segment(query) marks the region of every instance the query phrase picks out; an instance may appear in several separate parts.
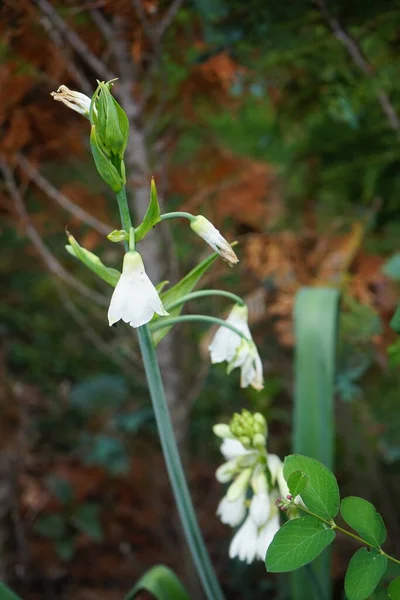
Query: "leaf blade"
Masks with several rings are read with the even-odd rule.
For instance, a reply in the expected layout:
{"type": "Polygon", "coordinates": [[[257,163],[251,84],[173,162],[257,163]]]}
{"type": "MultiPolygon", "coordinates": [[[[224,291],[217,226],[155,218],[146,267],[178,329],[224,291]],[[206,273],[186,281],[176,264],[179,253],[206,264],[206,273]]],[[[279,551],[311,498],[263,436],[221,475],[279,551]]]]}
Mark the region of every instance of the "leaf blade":
{"type": "Polygon", "coordinates": [[[159,220],[160,214],[160,207],[158,202],[157,193],[155,182],[153,177],[151,181],[150,197],[150,201],[142,223],[135,229],[135,241],[137,242],[144,238],[145,236],[159,220]]]}
{"type": "Polygon", "coordinates": [[[387,533],[382,517],[371,503],[359,497],[351,496],[342,500],[341,505],[341,514],[346,523],[356,531],[369,543],[375,546],[381,546],[386,539],[387,533]]]}
{"type": "Polygon", "coordinates": [[[360,548],[353,556],[350,561],[346,574],[344,583],[345,591],[348,600],[366,600],[372,594],[386,570],[387,566],[387,557],[374,550],[368,551],[367,548],[360,548]]]}
{"type": "Polygon", "coordinates": [[[158,600],[191,600],[188,594],[178,578],[173,571],[163,565],[157,565],[145,573],[130,591],[125,598],[125,600],[132,600],[140,591],[144,590],[152,594],[158,600]]]}

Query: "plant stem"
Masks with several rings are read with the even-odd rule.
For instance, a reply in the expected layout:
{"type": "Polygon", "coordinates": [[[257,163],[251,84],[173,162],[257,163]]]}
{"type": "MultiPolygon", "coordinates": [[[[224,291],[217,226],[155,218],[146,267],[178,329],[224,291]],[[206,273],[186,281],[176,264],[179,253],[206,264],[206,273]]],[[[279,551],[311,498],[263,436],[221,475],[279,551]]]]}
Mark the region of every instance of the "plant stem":
{"type": "Polygon", "coordinates": [[[211,296],[221,296],[226,297],[232,299],[236,303],[244,306],[245,304],[244,300],[235,294],[227,291],[221,290],[199,290],[201,291],[196,291],[183,296],[177,300],[165,306],[166,310],[170,310],[174,308],[191,300],[202,297],[211,296]]]}
{"type": "Polygon", "coordinates": [[[361,537],[337,525],[333,520],[331,521],[325,519],[314,513],[303,506],[299,505],[292,505],[313,517],[328,525],[331,529],[335,529],[348,536],[371,548],[373,548],[390,560],[400,565],[400,560],[393,557],[384,552],[380,547],[370,543],[361,537]]]}
{"type": "Polygon", "coordinates": [[[178,218],[180,217],[185,218],[191,221],[194,220],[195,217],[191,214],[187,212],[180,211],[176,211],[174,212],[166,213],[159,216],[159,222],[162,221],[173,218],[178,218]]]}
{"type": "Polygon", "coordinates": [[[161,443],[172,488],[185,535],[208,600],[223,600],[223,595],[206,549],[197,521],[177,448],[158,363],[154,346],[148,325],[138,328],[138,338],[156,419],[161,443]]]}
{"type": "Polygon", "coordinates": [[[237,328],[226,321],[222,319],[213,316],[193,314],[194,315],[188,315],[173,317],[168,318],[168,317],[163,318],[151,323],[150,328],[151,332],[176,324],[184,322],[190,322],[195,321],[206,322],[219,325],[225,327],[229,329],[238,335],[243,339],[249,341],[249,338],[241,331],[237,328]]]}
{"type": "MultiPolygon", "coordinates": [[[[129,208],[126,195],[126,190],[124,185],[120,191],[116,193],[118,204],[122,228],[129,233],[132,225],[129,208]]],[[[129,245],[127,241],[125,241],[124,244],[126,252],[129,248],[129,245]]]]}

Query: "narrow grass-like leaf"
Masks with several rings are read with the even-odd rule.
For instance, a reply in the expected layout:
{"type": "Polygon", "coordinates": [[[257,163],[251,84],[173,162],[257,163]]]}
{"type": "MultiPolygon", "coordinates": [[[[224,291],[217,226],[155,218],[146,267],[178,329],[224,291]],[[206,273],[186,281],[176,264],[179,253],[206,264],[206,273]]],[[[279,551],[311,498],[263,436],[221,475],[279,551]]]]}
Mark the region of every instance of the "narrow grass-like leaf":
{"type": "Polygon", "coordinates": [[[286,522],[278,531],[268,549],[266,557],[266,567],[269,572],[288,572],[299,568],[307,564],[316,558],[335,538],[335,532],[312,516],[306,516],[286,522]]]}
{"type": "MultiPolygon", "coordinates": [[[[164,292],[159,293],[165,307],[168,309],[168,304],[172,304],[180,298],[191,292],[199,280],[202,276],[214,262],[219,257],[218,253],[213,253],[200,263],[185,276],[184,278],[171,288],[164,292]]],[[[172,326],[155,331],[152,334],[153,341],[156,346],[161,341],[172,327],[172,326]]],[[[184,303],[175,307],[168,311],[170,317],[179,315],[184,307],[184,303]]],[[[153,322],[161,318],[157,315],[154,315],[153,322]]]]}
{"type": "Polygon", "coordinates": [[[4,583],[0,582],[0,599],[3,600],[21,600],[20,596],[16,595],[11,589],[7,587],[4,583]]]}
{"type": "MultiPolygon", "coordinates": [[[[335,376],[335,356],[337,333],[338,312],[340,295],[338,291],[330,288],[303,288],[296,294],[294,314],[294,325],[296,342],[295,351],[295,398],[293,432],[293,451],[320,460],[329,468],[333,469],[334,427],[334,414],[333,407],[335,376]]],[[[302,570],[293,574],[293,583],[292,590],[293,600],[311,600],[322,596],[327,600],[331,597],[330,552],[326,550],[311,566],[313,577],[309,573],[302,570]],[[320,591],[314,595],[313,580],[320,591]]]]}
{"type": "Polygon", "coordinates": [[[400,577],[397,577],[396,579],[391,582],[388,588],[388,595],[391,600],[400,600],[400,577]]]}
{"type": "Polygon", "coordinates": [[[386,570],[387,566],[387,558],[374,549],[370,550],[366,548],[361,548],[354,554],[349,563],[345,578],[345,592],[348,600],[365,600],[372,594],[386,570]]]}
{"type": "Polygon", "coordinates": [[[333,519],[339,511],[340,501],[339,489],[335,475],[319,461],[309,457],[296,454],[290,455],[285,458],[283,470],[284,476],[287,482],[292,473],[300,471],[306,475],[307,479],[306,485],[301,493],[301,496],[308,509],[326,520],[333,519]]]}
{"type": "Polygon", "coordinates": [[[371,503],[361,498],[352,496],[342,500],[341,507],[341,513],[343,518],[349,526],[359,533],[366,541],[375,546],[380,546],[386,541],[386,529],[382,517],[371,503]]]}
{"type": "Polygon", "coordinates": [[[162,565],[157,565],[145,573],[127,595],[124,600],[133,600],[140,591],[147,591],[157,600],[191,600],[188,594],[178,578],[170,569],[162,565]]]}

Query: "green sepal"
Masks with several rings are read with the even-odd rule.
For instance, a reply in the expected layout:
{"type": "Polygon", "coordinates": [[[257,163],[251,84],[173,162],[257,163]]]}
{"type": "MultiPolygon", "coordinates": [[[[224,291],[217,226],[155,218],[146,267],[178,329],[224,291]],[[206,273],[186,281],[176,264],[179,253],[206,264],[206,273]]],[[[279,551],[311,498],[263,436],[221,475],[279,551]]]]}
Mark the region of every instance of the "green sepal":
{"type": "Polygon", "coordinates": [[[129,233],[124,230],[114,230],[108,234],[107,237],[108,240],[115,243],[118,242],[125,241],[129,240],[129,233]]]}
{"type": "MultiPolygon", "coordinates": [[[[109,157],[106,154],[97,136],[96,126],[92,125],[90,137],[90,144],[95,164],[98,172],[102,178],[111,188],[116,193],[120,191],[125,182],[125,177],[119,173],[109,157]]],[[[122,162],[120,161],[120,171],[122,162]]]]}
{"type": "Polygon", "coordinates": [[[101,262],[100,258],[93,253],[80,246],[76,240],[71,234],[67,233],[69,245],[66,245],[66,251],[79,260],[92,271],[114,288],[117,284],[121,274],[118,270],[106,266],[101,262]]]}
{"type": "Polygon", "coordinates": [[[157,600],[190,600],[190,597],[180,581],[173,571],[163,565],[156,565],[144,574],[124,599],[126,600],[133,600],[136,595],[141,591],[147,591],[157,600]]]}
{"type": "MultiPolygon", "coordinates": [[[[189,293],[190,293],[202,276],[220,255],[217,253],[213,253],[200,263],[193,269],[179,282],[174,286],[165,292],[161,293],[160,297],[170,317],[179,315],[184,307],[184,303],[175,307],[169,311],[168,308],[168,304],[173,304],[175,301],[189,293]]],[[[156,346],[161,341],[173,326],[172,325],[156,331],[152,333],[153,342],[156,346]]],[[[157,315],[154,315],[152,322],[162,318],[157,315]]]]}
{"type": "Polygon", "coordinates": [[[159,220],[160,214],[160,207],[158,202],[156,186],[155,182],[153,177],[151,180],[150,199],[148,207],[142,223],[135,229],[135,241],[137,242],[143,238],[159,220]]]}

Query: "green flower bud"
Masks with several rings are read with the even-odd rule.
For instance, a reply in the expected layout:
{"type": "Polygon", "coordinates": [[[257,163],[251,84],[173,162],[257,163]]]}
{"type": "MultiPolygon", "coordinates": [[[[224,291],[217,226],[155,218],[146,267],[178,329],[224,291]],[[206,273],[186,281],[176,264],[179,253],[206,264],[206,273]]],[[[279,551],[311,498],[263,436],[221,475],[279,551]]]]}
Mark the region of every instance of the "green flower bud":
{"type": "Polygon", "coordinates": [[[267,423],[265,418],[262,414],[257,412],[258,413],[254,413],[253,418],[253,419],[255,423],[257,432],[261,433],[265,435],[267,434],[267,423]]]}
{"type": "Polygon", "coordinates": [[[129,238],[129,233],[124,230],[114,230],[107,235],[107,239],[112,242],[116,242],[127,241],[129,238]]]}
{"type": "Polygon", "coordinates": [[[260,449],[265,449],[266,445],[266,438],[262,433],[257,433],[253,436],[252,440],[252,444],[255,448],[260,449]]]}
{"type": "Polygon", "coordinates": [[[215,435],[219,437],[224,439],[227,438],[233,439],[235,437],[232,433],[230,429],[229,425],[223,424],[217,424],[213,426],[213,431],[215,435]]]}
{"type": "Polygon", "coordinates": [[[101,142],[105,154],[110,157],[115,156],[122,160],[125,152],[129,134],[129,122],[126,114],[110,92],[111,82],[105,83],[103,82],[98,85],[97,96],[95,94],[95,104],[97,115],[92,111],[92,124],[95,124],[98,138],[101,142]]]}
{"type": "Polygon", "coordinates": [[[122,160],[118,159],[112,161],[110,157],[106,154],[102,145],[97,135],[96,126],[92,125],[90,137],[90,144],[93,156],[98,172],[105,182],[111,187],[114,192],[118,193],[126,182],[125,175],[125,171],[122,160]],[[118,165],[118,171],[114,163],[114,162],[118,165]]]}
{"type": "Polygon", "coordinates": [[[239,439],[239,440],[245,448],[250,447],[251,445],[251,441],[250,437],[246,436],[241,436],[239,439]]]}

